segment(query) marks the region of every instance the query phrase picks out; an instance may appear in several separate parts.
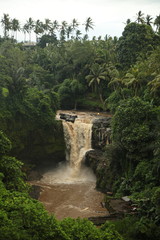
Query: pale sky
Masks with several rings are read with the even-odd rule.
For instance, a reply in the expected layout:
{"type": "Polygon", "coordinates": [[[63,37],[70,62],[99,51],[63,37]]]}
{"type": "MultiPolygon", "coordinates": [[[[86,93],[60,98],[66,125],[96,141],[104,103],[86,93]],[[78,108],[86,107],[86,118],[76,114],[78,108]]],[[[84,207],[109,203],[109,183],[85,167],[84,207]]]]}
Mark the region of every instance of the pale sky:
{"type": "MultiPolygon", "coordinates": [[[[17,18],[23,26],[30,16],[35,21],[39,19],[43,22],[45,18],[49,18],[52,21],[56,20],[61,23],[64,20],[71,24],[72,19],[75,18],[77,19],[79,23],[83,24],[88,17],[91,17],[94,23],[94,29],[89,32],[90,37],[95,36],[100,36],[104,37],[107,33],[107,35],[120,37],[125,26],[124,22],[129,18],[134,21],[136,18],[136,14],[141,10],[145,15],[149,14],[154,18],[160,14],[160,0],[24,0],[0,0],[0,19],[2,19],[4,13],[9,14],[10,18],[17,18]]],[[[0,34],[2,34],[2,27],[0,24],[0,34]]],[[[84,27],[83,25],[81,29],[79,30],[83,31],[84,27]]],[[[17,38],[21,38],[20,33],[17,38]]]]}

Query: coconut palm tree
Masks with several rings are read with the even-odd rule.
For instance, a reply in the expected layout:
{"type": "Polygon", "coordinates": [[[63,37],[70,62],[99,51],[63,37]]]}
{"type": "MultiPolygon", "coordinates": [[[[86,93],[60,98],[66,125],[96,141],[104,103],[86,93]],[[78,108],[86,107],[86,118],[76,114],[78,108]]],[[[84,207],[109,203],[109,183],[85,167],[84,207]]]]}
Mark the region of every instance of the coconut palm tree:
{"type": "Polygon", "coordinates": [[[20,26],[19,19],[18,21],[15,17],[11,22],[11,27],[14,33],[15,31],[16,35],[16,41],[17,39],[17,31],[20,31],[20,26]]]}
{"type": "Polygon", "coordinates": [[[10,19],[9,14],[3,14],[3,18],[1,19],[1,23],[4,28],[4,38],[7,38],[8,36],[9,31],[11,28],[11,23],[10,19]]]}
{"type": "Polygon", "coordinates": [[[46,18],[48,19],[45,19],[45,21],[43,25],[43,29],[44,27],[45,34],[49,34],[48,33],[50,30],[52,24],[50,19],[46,18]]]}
{"type": "Polygon", "coordinates": [[[54,30],[58,30],[60,26],[57,20],[56,19],[53,23],[53,26],[54,30]]]}
{"type": "Polygon", "coordinates": [[[158,74],[153,80],[148,83],[149,88],[150,86],[151,94],[152,92],[155,96],[155,94],[160,92],[160,74],[158,74]]]}
{"type": "Polygon", "coordinates": [[[154,24],[156,27],[156,32],[158,33],[159,32],[160,34],[160,13],[157,17],[156,15],[156,18],[154,22],[154,24]]]}
{"type": "Polygon", "coordinates": [[[91,18],[89,18],[91,17],[87,18],[85,24],[84,22],[85,28],[86,33],[90,30],[88,29],[93,29],[94,24],[91,18]]]}
{"type": "Polygon", "coordinates": [[[34,28],[35,24],[32,18],[30,17],[27,22],[27,24],[26,22],[28,30],[29,36],[29,42],[31,42],[31,33],[34,28]]]}
{"type": "Polygon", "coordinates": [[[66,30],[67,37],[69,40],[70,36],[71,32],[72,34],[73,29],[71,25],[67,27],[66,30]]]}
{"type": "Polygon", "coordinates": [[[113,78],[108,84],[108,87],[114,88],[112,89],[115,91],[118,89],[122,88],[124,86],[123,79],[124,78],[117,77],[113,78]]]}
{"type": "Polygon", "coordinates": [[[135,76],[137,75],[129,72],[127,73],[126,74],[124,78],[123,77],[123,81],[124,85],[128,88],[131,88],[133,90],[134,94],[134,96],[137,96],[138,89],[140,89],[140,82],[137,76],[135,76]]]}
{"type": "Polygon", "coordinates": [[[139,23],[143,24],[145,22],[144,19],[144,13],[143,15],[142,11],[140,11],[136,14],[137,16],[136,22],[137,21],[139,23]]]}
{"type": "Polygon", "coordinates": [[[83,41],[89,40],[87,39],[89,38],[88,34],[85,34],[83,37],[83,41]]]}
{"type": "Polygon", "coordinates": [[[38,20],[35,22],[34,31],[36,35],[36,40],[38,43],[38,36],[44,32],[43,23],[39,20],[38,20]]]}
{"type": "Polygon", "coordinates": [[[86,81],[87,79],[88,83],[89,86],[94,85],[94,89],[96,93],[97,90],[97,84],[99,85],[101,81],[101,80],[105,80],[106,78],[106,76],[103,68],[102,67],[102,66],[97,63],[96,63],[92,65],[90,69],[90,73],[87,77],[86,75],[86,81]]]}
{"type": "Polygon", "coordinates": [[[72,32],[74,33],[77,29],[79,25],[78,21],[74,18],[72,21],[71,25],[72,27],[72,32]]]}
{"type": "Polygon", "coordinates": [[[67,30],[68,25],[66,21],[62,21],[60,28],[60,38],[61,40],[65,40],[66,28],[67,30]]]}
{"type": "Polygon", "coordinates": [[[92,65],[90,69],[90,73],[87,77],[86,75],[86,79],[88,83],[88,85],[92,87],[92,91],[95,91],[93,92],[98,93],[100,100],[102,103],[103,105],[104,103],[104,101],[102,95],[102,89],[101,84],[102,86],[101,82],[106,80],[107,73],[105,67],[105,65],[100,65],[97,63],[96,63],[92,65]]]}
{"type": "Polygon", "coordinates": [[[22,30],[24,34],[24,42],[26,42],[26,33],[30,33],[29,32],[28,24],[24,24],[23,28],[22,29],[22,30]]]}
{"type": "Polygon", "coordinates": [[[51,35],[57,34],[55,33],[58,32],[60,26],[57,20],[55,20],[51,23],[50,30],[51,35]]]}
{"type": "Polygon", "coordinates": [[[127,19],[125,23],[123,24],[127,25],[131,23],[131,19],[127,19]]]}
{"type": "Polygon", "coordinates": [[[73,30],[76,30],[79,25],[78,21],[74,18],[72,21],[72,26],[73,30]]]}
{"type": "Polygon", "coordinates": [[[151,26],[152,22],[153,17],[152,19],[151,15],[147,15],[146,17],[146,21],[145,21],[147,25],[151,26]]]}
{"type": "Polygon", "coordinates": [[[76,40],[80,40],[82,38],[80,37],[82,34],[80,30],[79,30],[77,30],[76,33],[76,40]]]}

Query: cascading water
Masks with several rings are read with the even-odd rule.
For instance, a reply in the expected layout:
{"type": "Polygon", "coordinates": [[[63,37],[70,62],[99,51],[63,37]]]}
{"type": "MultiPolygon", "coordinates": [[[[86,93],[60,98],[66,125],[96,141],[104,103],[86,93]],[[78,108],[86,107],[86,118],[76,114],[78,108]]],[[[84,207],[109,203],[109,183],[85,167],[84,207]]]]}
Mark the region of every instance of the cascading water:
{"type": "Polygon", "coordinates": [[[74,123],[63,120],[64,138],[65,138],[66,148],[66,158],[72,171],[72,176],[75,177],[79,174],[82,162],[86,152],[91,149],[91,142],[92,126],[91,119],[76,118],[74,123]]]}
{"type": "MultiPolygon", "coordinates": [[[[69,118],[69,122],[63,119],[64,136],[66,144],[66,154],[67,164],[62,163],[56,168],[50,170],[43,174],[43,178],[39,181],[31,183],[39,186],[43,189],[41,192],[39,199],[44,205],[47,210],[55,215],[57,218],[62,219],[66,217],[71,217],[75,218],[80,217],[101,216],[108,213],[106,209],[102,207],[100,203],[102,202],[104,197],[103,193],[97,192],[95,189],[96,178],[91,169],[86,167],[82,163],[85,153],[91,148],[92,120],[96,118],[96,114],[90,113],[82,113],[76,112],[78,117],[72,123],[72,119],[69,118]]],[[[62,114],[67,114],[68,116],[75,114],[73,112],[61,111],[62,114]]],[[[60,120],[60,111],[57,114],[57,120],[60,120]]]]}

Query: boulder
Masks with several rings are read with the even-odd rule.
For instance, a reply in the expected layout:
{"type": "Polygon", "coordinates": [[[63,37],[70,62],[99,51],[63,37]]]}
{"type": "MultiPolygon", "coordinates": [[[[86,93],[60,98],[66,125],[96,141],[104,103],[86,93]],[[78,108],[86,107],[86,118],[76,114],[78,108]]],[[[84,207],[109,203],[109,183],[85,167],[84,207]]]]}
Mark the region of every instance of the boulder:
{"type": "Polygon", "coordinates": [[[77,117],[77,115],[73,115],[62,113],[58,114],[60,115],[60,119],[62,119],[66,121],[73,122],[74,124],[74,122],[77,117]]]}

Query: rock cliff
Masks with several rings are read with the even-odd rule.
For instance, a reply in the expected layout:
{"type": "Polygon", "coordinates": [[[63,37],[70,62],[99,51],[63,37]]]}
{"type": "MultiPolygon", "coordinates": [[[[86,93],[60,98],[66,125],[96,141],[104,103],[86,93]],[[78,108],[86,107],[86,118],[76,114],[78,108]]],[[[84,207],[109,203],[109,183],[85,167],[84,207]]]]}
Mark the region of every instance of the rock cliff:
{"type": "Polygon", "coordinates": [[[111,190],[110,181],[109,182],[110,174],[110,170],[109,172],[110,167],[110,163],[106,156],[104,152],[104,147],[105,149],[106,145],[111,143],[111,117],[105,117],[103,118],[96,119],[93,121],[92,134],[92,146],[93,150],[87,152],[85,158],[85,164],[93,169],[97,179],[96,187],[102,191],[107,192],[111,190]]]}

